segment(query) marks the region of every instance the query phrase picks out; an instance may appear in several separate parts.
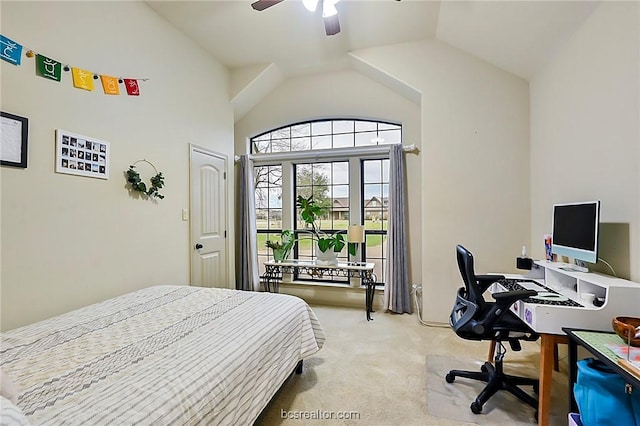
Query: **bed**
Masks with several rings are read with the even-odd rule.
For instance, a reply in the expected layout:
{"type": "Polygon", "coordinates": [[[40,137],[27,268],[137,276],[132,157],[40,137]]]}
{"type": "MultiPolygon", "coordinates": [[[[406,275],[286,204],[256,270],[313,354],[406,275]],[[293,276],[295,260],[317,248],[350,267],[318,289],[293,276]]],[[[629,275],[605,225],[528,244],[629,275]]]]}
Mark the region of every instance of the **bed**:
{"type": "Polygon", "coordinates": [[[18,390],[14,406],[2,397],[3,424],[13,417],[16,406],[33,425],[57,424],[99,425],[108,424],[184,424],[251,425],[285,381],[304,359],[319,351],[324,343],[324,332],[311,308],[301,299],[289,295],[183,286],[154,286],[118,297],[40,322],[3,333],[0,348],[0,360],[3,374],[9,377],[18,390]]]}

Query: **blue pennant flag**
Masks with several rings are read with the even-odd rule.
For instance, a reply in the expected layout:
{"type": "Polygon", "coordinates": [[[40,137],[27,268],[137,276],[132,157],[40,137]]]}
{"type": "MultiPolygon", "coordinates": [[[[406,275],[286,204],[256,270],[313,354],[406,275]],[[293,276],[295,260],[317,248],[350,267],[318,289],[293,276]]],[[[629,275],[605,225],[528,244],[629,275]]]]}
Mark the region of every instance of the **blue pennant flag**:
{"type": "Polygon", "coordinates": [[[21,61],[22,45],[0,34],[0,57],[4,60],[9,62],[15,65],[20,65],[21,61]]]}

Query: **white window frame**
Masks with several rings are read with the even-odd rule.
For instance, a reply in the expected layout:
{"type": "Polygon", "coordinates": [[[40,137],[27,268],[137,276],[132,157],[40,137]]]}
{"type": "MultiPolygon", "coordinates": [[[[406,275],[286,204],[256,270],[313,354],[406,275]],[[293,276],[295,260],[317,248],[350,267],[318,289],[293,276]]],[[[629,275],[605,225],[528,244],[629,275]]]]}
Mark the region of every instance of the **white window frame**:
{"type": "MultiPolygon", "coordinates": [[[[349,161],[349,224],[363,224],[362,191],[363,184],[362,179],[361,164],[362,160],[380,160],[389,159],[391,145],[379,145],[377,146],[366,146],[355,148],[339,148],[328,150],[284,152],[261,154],[255,154],[251,156],[255,167],[281,165],[282,169],[282,229],[295,229],[295,211],[294,186],[295,182],[294,165],[298,163],[342,161],[349,161]]],[[[350,261],[362,261],[363,250],[358,250],[356,256],[350,256],[350,261]]],[[[306,284],[310,282],[319,285],[328,285],[335,286],[336,283],[324,283],[320,281],[299,280],[306,284]]],[[[356,278],[351,280],[350,286],[360,286],[360,280],[356,278]]],[[[285,281],[294,282],[288,276],[285,281]]],[[[382,282],[384,277],[379,277],[378,281],[382,282]]]]}

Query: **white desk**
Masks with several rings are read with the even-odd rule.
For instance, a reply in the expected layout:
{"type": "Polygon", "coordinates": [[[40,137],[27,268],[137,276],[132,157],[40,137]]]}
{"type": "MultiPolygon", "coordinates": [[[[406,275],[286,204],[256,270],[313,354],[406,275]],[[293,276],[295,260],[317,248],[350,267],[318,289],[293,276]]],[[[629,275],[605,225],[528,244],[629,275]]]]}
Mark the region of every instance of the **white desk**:
{"type": "MultiPolygon", "coordinates": [[[[528,299],[514,303],[511,309],[518,317],[541,336],[539,386],[538,426],[548,426],[549,420],[552,372],[554,360],[554,349],[558,343],[568,343],[568,339],[562,328],[565,327],[608,331],[612,330],[611,320],[617,315],[640,316],[640,283],[633,282],[596,273],[588,273],[566,270],[564,264],[542,261],[535,261],[533,270],[525,276],[514,276],[504,275],[508,278],[533,280],[581,305],[579,306],[562,306],[537,303],[528,299]],[[604,299],[603,305],[598,307],[584,301],[582,296],[587,292],[604,299]]],[[[490,290],[493,293],[501,290],[499,285],[494,284],[490,290]]]]}

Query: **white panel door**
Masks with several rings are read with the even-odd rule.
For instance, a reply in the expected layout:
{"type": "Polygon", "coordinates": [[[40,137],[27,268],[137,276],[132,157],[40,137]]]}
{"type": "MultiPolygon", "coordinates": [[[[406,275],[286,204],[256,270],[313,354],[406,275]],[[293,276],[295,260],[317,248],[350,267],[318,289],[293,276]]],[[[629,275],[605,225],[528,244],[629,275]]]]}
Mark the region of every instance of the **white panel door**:
{"type": "Polygon", "coordinates": [[[191,259],[191,285],[209,287],[228,288],[227,275],[227,222],[226,157],[191,145],[190,190],[190,213],[192,254],[191,259]]]}

